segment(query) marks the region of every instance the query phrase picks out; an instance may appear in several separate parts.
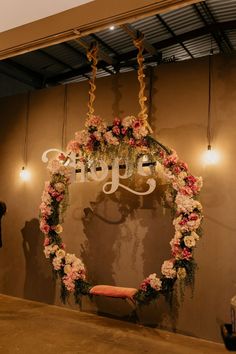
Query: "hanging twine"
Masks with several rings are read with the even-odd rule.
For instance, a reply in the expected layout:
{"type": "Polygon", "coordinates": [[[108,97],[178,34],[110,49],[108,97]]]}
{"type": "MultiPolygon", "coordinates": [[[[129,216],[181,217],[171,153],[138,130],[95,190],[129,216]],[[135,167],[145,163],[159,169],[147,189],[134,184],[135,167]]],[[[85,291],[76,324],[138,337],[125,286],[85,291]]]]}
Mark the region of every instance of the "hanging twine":
{"type": "Polygon", "coordinates": [[[96,77],[97,69],[98,58],[97,60],[98,47],[95,43],[87,53],[87,57],[89,61],[90,63],[91,61],[92,74],[90,79],[89,82],[90,87],[89,92],[88,111],[87,115],[88,117],[89,118],[94,115],[94,110],[93,106],[95,99],[95,93],[94,93],[96,89],[95,81],[96,77]]]}
{"type": "Polygon", "coordinates": [[[138,68],[138,80],[140,85],[139,94],[139,104],[141,109],[138,115],[138,117],[142,120],[144,125],[146,126],[150,133],[152,133],[152,130],[148,122],[147,106],[146,105],[147,98],[145,95],[145,87],[146,87],[144,79],[145,78],[143,62],[144,62],[144,59],[142,54],[144,49],[143,44],[143,35],[140,35],[138,38],[134,39],[133,43],[138,50],[137,58],[138,68]]]}

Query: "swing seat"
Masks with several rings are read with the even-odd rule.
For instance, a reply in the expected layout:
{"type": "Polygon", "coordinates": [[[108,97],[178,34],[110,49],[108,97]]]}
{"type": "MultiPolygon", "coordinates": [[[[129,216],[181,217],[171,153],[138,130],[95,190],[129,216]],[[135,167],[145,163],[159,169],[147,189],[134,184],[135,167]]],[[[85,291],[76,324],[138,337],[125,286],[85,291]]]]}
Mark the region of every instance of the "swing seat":
{"type": "Polygon", "coordinates": [[[102,285],[96,285],[90,289],[90,294],[94,295],[111,297],[115,298],[128,299],[134,301],[133,298],[134,295],[137,291],[137,289],[133,288],[120,287],[116,286],[102,285]]]}

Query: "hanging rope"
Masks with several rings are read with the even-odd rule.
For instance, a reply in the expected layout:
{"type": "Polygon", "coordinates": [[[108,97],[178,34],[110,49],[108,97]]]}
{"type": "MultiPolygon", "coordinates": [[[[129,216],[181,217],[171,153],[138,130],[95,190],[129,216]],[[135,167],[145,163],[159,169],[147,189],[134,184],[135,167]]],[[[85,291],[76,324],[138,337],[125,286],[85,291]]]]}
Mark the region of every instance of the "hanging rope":
{"type": "Polygon", "coordinates": [[[143,42],[144,35],[139,35],[133,42],[135,46],[138,50],[137,58],[138,68],[138,80],[140,85],[139,94],[139,104],[141,109],[138,115],[138,117],[142,120],[144,125],[146,126],[150,133],[152,133],[152,130],[148,122],[147,106],[146,105],[147,98],[145,95],[145,87],[146,87],[144,79],[145,78],[143,62],[144,62],[144,59],[142,54],[144,49],[143,42]]]}
{"type": "Polygon", "coordinates": [[[63,152],[65,148],[66,146],[67,138],[67,114],[68,106],[67,108],[68,94],[68,87],[66,84],[64,87],[64,96],[63,113],[62,125],[61,142],[61,147],[63,152]]]}
{"type": "Polygon", "coordinates": [[[89,119],[94,113],[94,109],[93,106],[95,99],[95,93],[94,93],[96,89],[95,81],[97,72],[97,65],[98,61],[97,56],[98,52],[98,48],[97,44],[93,44],[90,49],[87,53],[87,57],[88,59],[91,63],[92,72],[91,77],[89,81],[90,88],[89,91],[88,112],[87,115],[89,119]]]}

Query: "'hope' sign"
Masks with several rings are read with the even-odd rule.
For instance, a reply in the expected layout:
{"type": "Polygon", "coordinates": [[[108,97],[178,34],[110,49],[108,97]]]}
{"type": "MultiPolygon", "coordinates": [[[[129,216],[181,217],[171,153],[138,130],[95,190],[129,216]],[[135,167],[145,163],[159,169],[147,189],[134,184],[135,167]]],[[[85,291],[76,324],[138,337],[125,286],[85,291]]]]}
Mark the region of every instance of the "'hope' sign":
{"type": "MultiPolygon", "coordinates": [[[[103,188],[103,192],[107,194],[112,194],[120,187],[128,191],[137,195],[144,195],[151,194],[155,190],[156,186],[156,180],[153,178],[147,178],[146,183],[149,187],[147,191],[142,192],[136,191],[119,182],[123,179],[127,179],[133,175],[134,171],[134,167],[130,163],[121,166],[125,168],[122,174],[120,172],[120,160],[118,157],[113,160],[111,167],[110,168],[105,161],[101,160],[99,162],[99,174],[97,171],[97,166],[92,162],[88,172],[85,164],[82,162],[76,160],[76,154],[71,153],[68,160],[67,165],[71,166],[74,170],[75,176],[76,174],[75,182],[81,182],[96,181],[103,181],[108,177],[109,169],[111,169],[111,180],[104,183],[103,188]]],[[[143,156],[138,159],[136,172],[141,176],[145,176],[146,177],[151,175],[151,171],[149,167],[144,167],[143,165],[145,157],[143,156]]],[[[46,163],[48,160],[47,154],[50,152],[54,152],[61,153],[65,155],[61,150],[57,149],[49,149],[43,153],[42,157],[42,161],[46,163]]]]}

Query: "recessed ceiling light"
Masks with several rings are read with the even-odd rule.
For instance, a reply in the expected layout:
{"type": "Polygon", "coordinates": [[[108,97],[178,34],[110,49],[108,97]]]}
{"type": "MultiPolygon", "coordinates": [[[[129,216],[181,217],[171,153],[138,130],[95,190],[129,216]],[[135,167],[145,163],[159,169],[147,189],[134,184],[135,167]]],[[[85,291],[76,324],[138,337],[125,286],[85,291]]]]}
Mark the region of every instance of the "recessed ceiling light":
{"type": "Polygon", "coordinates": [[[115,26],[113,25],[109,27],[110,30],[114,30],[115,28],[115,26]]]}

